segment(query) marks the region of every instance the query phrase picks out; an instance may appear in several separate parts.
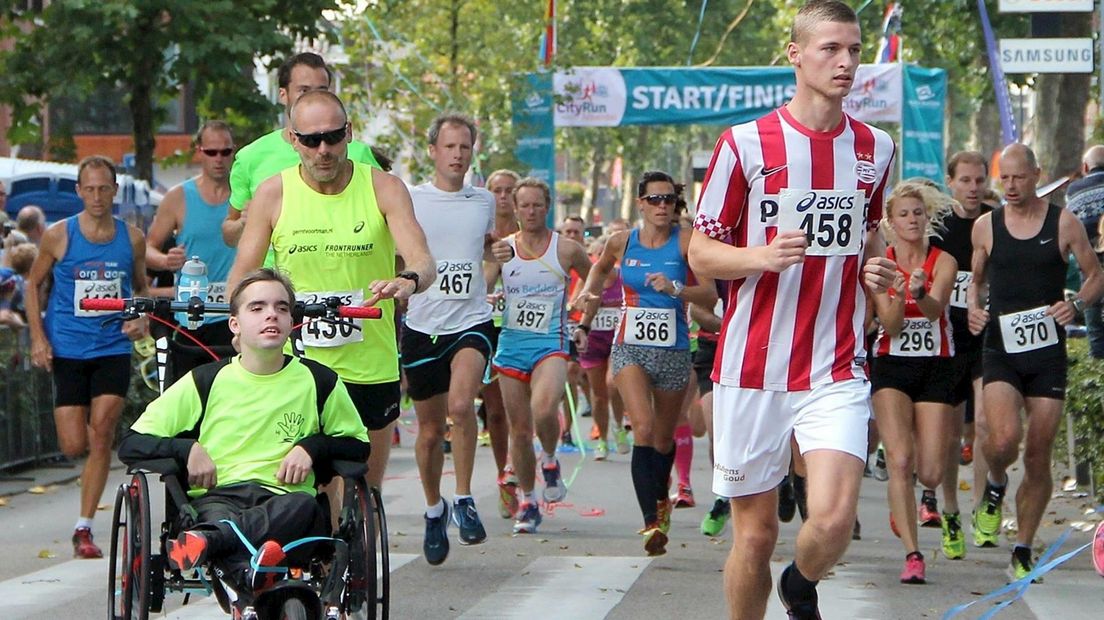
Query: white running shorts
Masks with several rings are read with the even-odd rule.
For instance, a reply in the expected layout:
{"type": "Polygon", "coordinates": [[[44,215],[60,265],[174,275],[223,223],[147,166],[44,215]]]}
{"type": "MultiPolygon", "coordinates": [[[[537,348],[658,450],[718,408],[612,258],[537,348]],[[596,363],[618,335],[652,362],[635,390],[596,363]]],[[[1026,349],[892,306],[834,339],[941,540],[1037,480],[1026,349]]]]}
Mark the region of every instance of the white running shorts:
{"type": "Polygon", "coordinates": [[[751,389],[715,384],[713,412],[714,436],[714,459],[713,490],[718,496],[731,498],[758,494],[775,488],[788,472],[791,456],[790,435],[795,435],[802,454],[815,450],[824,449],[842,451],[866,462],[870,384],[861,378],[820,385],[808,391],[788,392],[751,389]]]}

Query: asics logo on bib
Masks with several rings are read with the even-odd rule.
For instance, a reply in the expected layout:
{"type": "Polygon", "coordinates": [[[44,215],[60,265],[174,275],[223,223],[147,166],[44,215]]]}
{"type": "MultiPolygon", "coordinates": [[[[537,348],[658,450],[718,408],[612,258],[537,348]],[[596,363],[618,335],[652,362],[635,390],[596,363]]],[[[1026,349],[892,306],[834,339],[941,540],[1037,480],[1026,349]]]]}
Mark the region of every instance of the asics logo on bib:
{"type": "Polygon", "coordinates": [[[1042,308],[1033,313],[1024,312],[1016,315],[1011,319],[1010,327],[1015,327],[1021,325],[1028,325],[1047,319],[1046,308],[1042,308]]]}
{"type": "Polygon", "coordinates": [[[815,191],[811,191],[796,204],[796,210],[803,213],[815,205],[818,210],[830,210],[837,209],[844,210],[851,209],[854,205],[854,196],[824,196],[818,195],[815,191]]]}
{"type": "Polygon", "coordinates": [[[306,245],[292,244],[288,249],[288,254],[294,254],[298,252],[316,252],[319,246],[315,245],[306,245]]]}
{"type": "Polygon", "coordinates": [[[451,262],[443,261],[438,264],[437,269],[438,274],[442,274],[448,272],[460,272],[465,273],[474,271],[474,263],[470,261],[462,262],[451,262]]]}
{"type": "Polygon", "coordinates": [[[89,293],[117,293],[117,287],[115,282],[92,282],[85,287],[83,293],[87,295],[89,293]]]}
{"type": "Polygon", "coordinates": [[[362,231],[365,225],[365,221],[358,221],[354,227],[353,229],[353,233],[358,233],[362,231]]]}
{"type": "Polygon", "coordinates": [[[742,472],[738,469],[731,469],[718,464],[715,465],[715,470],[721,473],[725,482],[743,482],[746,478],[746,473],[742,472]]]}
{"type": "Polygon", "coordinates": [[[668,315],[664,312],[657,312],[645,310],[639,310],[634,314],[634,319],[638,321],[645,320],[643,321],[652,320],[665,320],[668,315]]]}

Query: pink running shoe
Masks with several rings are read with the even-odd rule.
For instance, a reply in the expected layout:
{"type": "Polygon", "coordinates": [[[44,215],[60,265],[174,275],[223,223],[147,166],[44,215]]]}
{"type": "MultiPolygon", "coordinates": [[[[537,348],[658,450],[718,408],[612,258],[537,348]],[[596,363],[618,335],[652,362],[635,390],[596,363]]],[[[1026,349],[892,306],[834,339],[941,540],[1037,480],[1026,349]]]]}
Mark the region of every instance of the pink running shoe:
{"type": "Polygon", "coordinates": [[[1104,578],[1104,521],[1096,527],[1092,548],[1093,566],[1098,573],[1104,578]]]}
{"type": "Polygon", "coordinates": [[[926,566],[922,554],[918,552],[914,552],[907,555],[904,568],[900,576],[900,582],[906,584],[922,584],[926,583],[926,566]]]}

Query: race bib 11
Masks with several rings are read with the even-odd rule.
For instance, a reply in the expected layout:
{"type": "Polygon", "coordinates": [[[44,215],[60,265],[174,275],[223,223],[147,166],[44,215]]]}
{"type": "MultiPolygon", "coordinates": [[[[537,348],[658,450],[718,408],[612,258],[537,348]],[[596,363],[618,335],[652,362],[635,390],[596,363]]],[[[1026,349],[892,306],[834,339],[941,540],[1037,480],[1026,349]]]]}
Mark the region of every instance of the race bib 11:
{"type": "Polygon", "coordinates": [[[959,270],[956,274],[956,277],[949,304],[952,307],[967,309],[967,290],[972,281],[972,272],[959,270]]]}
{"type": "Polygon", "coordinates": [[[779,193],[779,215],[777,225],[779,230],[803,230],[809,243],[805,254],[811,256],[857,255],[861,252],[865,228],[863,219],[865,210],[864,193],[858,190],[804,190],[786,188],[779,193]]]}
{"type": "Polygon", "coordinates": [[[675,345],[677,336],[676,323],[676,313],[674,309],[627,307],[625,313],[626,326],[624,332],[624,342],[628,344],[659,347],[671,347],[675,345]]]}
{"type": "Polygon", "coordinates": [[[940,342],[940,336],[937,324],[925,318],[905,318],[903,324],[901,332],[890,340],[890,355],[909,357],[936,357],[940,342]]]}
{"type": "Polygon", "coordinates": [[[74,303],[74,316],[81,317],[93,317],[113,314],[113,311],[100,311],[84,310],[79,306],[82,299],[122,299],[122,284],[120,279],[106,280],[83,280],[77,279],[75,283],[73,299],[74,303]]]}
{"type": "Polygon", "coordinates": [[[1018,353],[1036,350],[1059,344],[1058,326],[1052,317],[1046,314],[1047,306],[1041,306],[1032,309],[1000,315],[999,320],[1000,330],[1004,348],[1007,353],[1018,353]]]}
{"type": "MultiPolygon", "coordinates": [[[[354,319],[340,318],[332,321],[325,321],[318,319],[309,320],[302,328],[302,341],[305,346],[322,348],[329,347],[335,347],[363,341],[362,319],[354,319]]],[[[296,299],[307,304],[323,303],[327,298],[335,296],[340,298],[342,305],[361,305],[364,300],[363,290],[308,292],[296,294],[296,299]]]]}
{"type": "Polygon", "coordinates": [[[557,301],[542,299],[524,299],[508,300],[506,314],[506,328],[544,334],[549,332],[557,301]]]}

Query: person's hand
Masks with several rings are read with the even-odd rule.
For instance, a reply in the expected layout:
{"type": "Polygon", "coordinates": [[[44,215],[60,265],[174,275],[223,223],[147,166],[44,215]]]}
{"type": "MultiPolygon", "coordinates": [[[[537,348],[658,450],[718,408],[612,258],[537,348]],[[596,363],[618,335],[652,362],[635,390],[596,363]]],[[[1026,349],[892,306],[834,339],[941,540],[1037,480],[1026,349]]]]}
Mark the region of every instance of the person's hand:
{"type": "Polygon", "coordinates": [[[909,292],[913,299],[917,299],[923,296],[927,279],[927,275],[922,268],[917,268],[910,273],[909,286],[909,292]]]}
{"type": "Polygon", "coordinates": [[[499,239],[495,239],[491,246],[491,251],[495,260],[500,263],[505,263],[512,259],[515,255],[515,252],[507,241],[499,239]]]}
{"type": "Polygon", "coordinates": [[[967,315],[969,331],[975,336],[980,335],[989,321],[990,317],[988,310],[974,308],[970,308],[967,315]]]}
{"type": "Polygon", "coordinates": [[[371,283],[368,288],[372,295],[361,305],[366,307],[376,305],[380,300],[389,299],[394,299],[398,301],[403,301],[409,298],[414,292],[417,287],[417,283],[409,279],[397,277],[389,280],[376,280],[371,283]]]}
{"type": "Polygon", "coordinates": [[[297,445],[284,457],[277,472],[276,477],[279,482],[289,485],[296,485],[301,484],[306,481],[313,469],[313,460],[304,448],[297,445]]]}
{"type": "Polygon", "coordinates": [[[591,304],[600,301],[601,297],[592,293],[585,291],[580,291],[569,304],[569,310],[581,312],[585,312],[590,305],[591,304]]]}
{"type": "Polygon", "coordinates": [[[123,322],[121,330],[131,341],[135,341],[145,337],[148,333],[148,319],[144,314],[135,319],[123,322]]]}
{"type": "Polygon", "coordinates": [[[1062,300],[1064,301],[1059,301],[1047,308],[1046,314],[1052,317],[1060,326],[1065,326],[1073,322],[1076,317],[1077,313],[1071,302],[1062,300]]]}
{"type": "Polygon", "coordinates": [[[499,302],[504,299],[504,292],[500,291],[487,294],[486,299],[487,303],[493,307],[496,307],[499,302]]]}
{"type": "Polygon", "coordinates": [[[181,269],[186,261],[186,257],[185,250],[183,245],[179,245],[172,248],[166,253],[166,268],[170,271],[177,271],[181,269]]]}
{"type": "Polygon", "coordinates": [[[31,354],[32,366],[44,369],[49,372],[52,372],[52,348],[48,341],[44,340],[32,343],[31,354]]]}
{"type": "Polygon", "coordinates": [[[662,273],[657,272],[655,273],[646,273],[645,281],[645,285],[650,286],[657,292],[668,295],[673,295],[675,291],[674,285],[668,277],[662,273]]]}
{"type": "Polygon", "coordinates": [[[576,326],[571,335],[572,340],[576,347],[577,352],[581,354],[586,352],[588,341],[589,331],[579,326],[576,326]]]}
{"type": "Polygon", "coordinates": [[[189,452],[187,465],[188,483],[193,488],[214,488],[217,484],[217,477],[216,466],[203,446],[197,440],[192,446],[189,452]]]}
{"type": "Polygon", "coordinates": [[[789,267],[803,262],[805,257],[805,251],[808,245],[808,240],[804,232],[799,230],[780,231],[767,246],[762,246],[760,251],[763,253],[764,271],[780,273],[789,267]]]}
{"type": "Polygon", "coordinates": [[[868,260],[863,269],[863,274],[864,282],[871,292],[878,294],[884,293],[893,285],[897,282],[896,277],[897,274],[896,263],[889,259],[884,257],[873,257],[868,260]]]}

